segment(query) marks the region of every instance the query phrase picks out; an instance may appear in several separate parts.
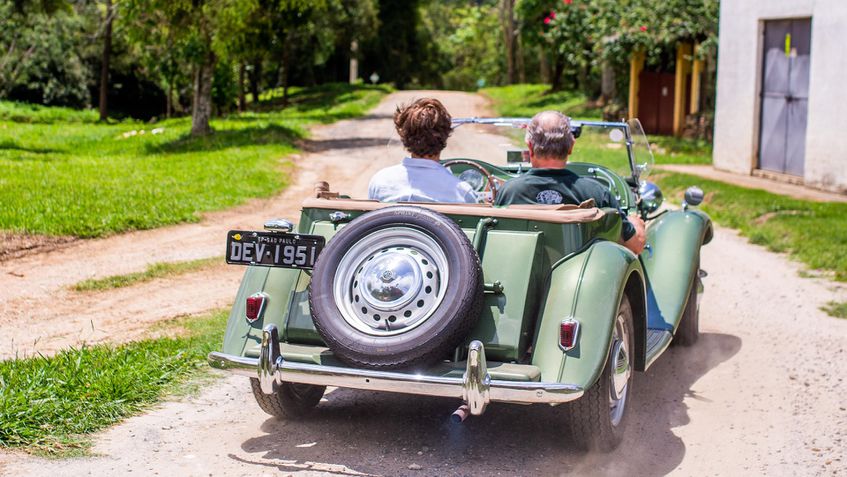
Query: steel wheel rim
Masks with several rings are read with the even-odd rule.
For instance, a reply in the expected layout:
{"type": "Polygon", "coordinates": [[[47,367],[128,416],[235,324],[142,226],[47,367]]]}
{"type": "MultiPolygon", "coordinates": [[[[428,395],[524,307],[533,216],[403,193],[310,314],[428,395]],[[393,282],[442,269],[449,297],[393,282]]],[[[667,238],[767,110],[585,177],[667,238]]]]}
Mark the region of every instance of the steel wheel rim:
{"type": "Polygon", "coordinates": [[[365,334],[376,336],[392,336],[408,332],[426,322],[442,302],[449,280],[449,268],[447,258],[442,248],[432,236],[420,229],[409,227],[387,227],[375,231],[362,238],[347,251],[340,261],[333,280],[333,292],[336,305],[346,323],[365,334]]]}
{"type": "Polygon", "coordinates": [[[617,426],[622,420],[628,394],[629,381],[632,373],[632,368],[630,360],[629,335],[624,315],[617,314],[608,364],[610,373],[609,394],[610,418],[613,426],[617,426]]]}

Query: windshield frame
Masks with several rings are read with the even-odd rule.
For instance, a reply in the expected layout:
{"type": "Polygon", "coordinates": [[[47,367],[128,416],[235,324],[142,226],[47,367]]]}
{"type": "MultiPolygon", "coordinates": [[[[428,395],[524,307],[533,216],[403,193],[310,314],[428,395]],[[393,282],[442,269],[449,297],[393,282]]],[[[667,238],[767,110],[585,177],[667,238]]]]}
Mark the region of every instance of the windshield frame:
{"type": "MultiPolygon", "coordinates": [[[[629,124],[626,122],[615,122],[588,120],[580,120],[569,118],[572,131],[575,129],[580,129],[585,126],[609,129],[618,129],[623,132],[626,146],[631,175],[637,185],[640,174],[637,166],[633,148],[634,142],[629,124]]],[[[452,119],[453,130],[465,124],[474,124],[489,125],[501,127],[510,127],[518,129],[525,129],[531,120],[531,118],[523,117],[494,117],[490,118],[474,117],[468,117],[464,118],[456,118],[452,119]]]]}

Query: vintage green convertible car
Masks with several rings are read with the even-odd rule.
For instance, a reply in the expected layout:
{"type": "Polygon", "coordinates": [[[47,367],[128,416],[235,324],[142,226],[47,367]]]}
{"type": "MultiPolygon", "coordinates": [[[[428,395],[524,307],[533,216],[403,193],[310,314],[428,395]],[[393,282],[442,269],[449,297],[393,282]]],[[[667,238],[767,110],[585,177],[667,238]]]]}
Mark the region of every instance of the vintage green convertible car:
{"type": "MultiPolygon", "coordinates": [[[[578,444],[610,451],[621,441],[635,371],[646,371],[672,342],[689,346],[697,340],[702,271],[699,267],[700,247],[712,239],[710,217],[694,208],[702,198],[702,190],[689,188],[681,210],[660,209],[661,191],[643,179],[653,158],[637,121],[615,123],[572,121],[578,152],[567,168],[600,181],[619,199],[620,209],[600,209],[591,204],[491,207],[490,202],[503,182],[529,170],[519,150],[508,155],[517,161],[499,167],[477,159],[461,158],[442,161],[453,173],[479,190],[480,204],[386,203],[346,198],[320,184],[314,197],[305,200],[298,226],[282,219],[268,222],[264,231],[231,231],[227,238],[227,262],[248,265],[229,318],[222,351],[209,354],[212,367],[247,375],[260,408],[276,417],[298,417],[312,411],[328,386],[454,398],[460,405],[453,419],[482,414],[490,402],[562,405],[578,444]],[[623,214],[638,214],[647,220],[647,247],[639,257],[619,244],[623,214]]],[[[505,126],[519,133],[527,118],[471,119],[454,122],[505,126]]]]}

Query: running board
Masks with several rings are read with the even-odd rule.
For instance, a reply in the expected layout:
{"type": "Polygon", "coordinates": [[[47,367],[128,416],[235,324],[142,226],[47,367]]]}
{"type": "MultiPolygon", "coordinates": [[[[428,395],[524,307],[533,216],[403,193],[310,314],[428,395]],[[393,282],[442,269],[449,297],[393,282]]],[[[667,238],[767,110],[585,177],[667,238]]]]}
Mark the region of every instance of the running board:
{"type": "Polygon", "coordinates": [[[647,329],[647,348],[646,355],[645,372],[653,363],[668,347],[672,339],[672,335],[668,330],[647,329]]]}

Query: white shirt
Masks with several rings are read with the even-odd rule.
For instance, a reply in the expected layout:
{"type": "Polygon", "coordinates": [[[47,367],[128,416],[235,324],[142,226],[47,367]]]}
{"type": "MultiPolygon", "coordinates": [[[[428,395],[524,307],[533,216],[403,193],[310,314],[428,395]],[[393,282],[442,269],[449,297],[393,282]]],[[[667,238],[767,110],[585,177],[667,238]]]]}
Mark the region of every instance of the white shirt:
{"type": "Polygon", "coordinates": [[[477,196],[470,185],[457,179],[452,173],[435,160],[406,157],[400,164],[380,170],[373,176],[369,184],[368,198],[378,200],[382,202],[434,202],[477,203],[477,196]]]}

